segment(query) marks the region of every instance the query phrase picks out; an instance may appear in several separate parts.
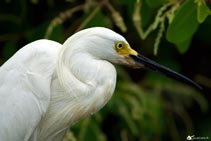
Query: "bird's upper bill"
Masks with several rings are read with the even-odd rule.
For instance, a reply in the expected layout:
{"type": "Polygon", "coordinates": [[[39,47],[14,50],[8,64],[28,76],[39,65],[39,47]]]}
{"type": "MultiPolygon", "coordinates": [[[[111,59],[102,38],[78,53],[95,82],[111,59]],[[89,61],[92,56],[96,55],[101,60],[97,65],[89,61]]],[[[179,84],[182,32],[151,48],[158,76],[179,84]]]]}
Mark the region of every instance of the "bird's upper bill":
{"type": "Polygon", "coordinates": [[[129,53],[128,57],[126,56],[125,58],[129,64],[133,65],[137,67],[141,67],[143,66],[150,69],[161,73],[167,76],[182,82],[190,85],[195,87],[199,89],[202,89],[202,87],[195,82],[185,76],[178,73],[164,66],[159,64],[152,60],[146,57],[145,57],[134,50],[132,48],[128,47],[127,53],[129,53]]]}

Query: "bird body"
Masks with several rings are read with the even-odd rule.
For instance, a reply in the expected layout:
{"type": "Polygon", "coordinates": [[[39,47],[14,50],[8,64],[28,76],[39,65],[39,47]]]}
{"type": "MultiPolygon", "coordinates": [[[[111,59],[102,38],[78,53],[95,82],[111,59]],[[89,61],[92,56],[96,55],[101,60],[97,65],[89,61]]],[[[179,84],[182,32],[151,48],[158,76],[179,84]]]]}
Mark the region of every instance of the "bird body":
{"type": "Polygon", "coordinates": [[[112,63],[140,66],[146,65],[154,70],[161,70],[162,73],[167,73],[171,77],[184,80],[197,87],[199,87],[197,84],[185,77],[160,65],[142,56],[132,49],[124,37],[107,28],[97,27],[83,30],[74,34],[70,37],[62,44],[48,40],[40,40],[32,42],[21,49],[4,64],[0,68],[0,141],[61,141],[65,133],[71,125],[84,118],[100,110],[108,101],[111,97],[114,91],[116,83],[116,71],[112,63]]]}
{"type": "Polygon", "coordinates": [[[28,140],[34,130],[47,110],[48,106],[50,102],[50,93],[52,74],[54,73],[57,55],[58,51],[61,47],[61,44],[52,41],[44,40],[40,40],[29,44],[20,50],[0,68],[0,123],[1,127],[0,132],[0,141],[19,141],[28,140]]]}
{"type": "MultiPolygon", "coordinates": [[[[116,71],[113,65],[107,61],[98,59],[88,53],[85,53],[86,46],[81,48],[76,45],[70,45],[78,37],[74,36],[65,43],[69,45],[67,48],[56,42],[48,40],[38,40],[27,45],[20,50],[0,68],[0,123],[1,127],[0,132],[0,140],[3,141],[54,141],[61,140],[65,132],[69,127],[70,125],[83,118],[96,112],[105,105],[112,95],[116,84],[116,71]],[[58,77],[57,71],[62,75],[58,77]],[[58,61],[58,57],[60,57],[61,61],[58,61]],[[79,53],[76,52],[80,49],[79,53]]],[[[102,38],[98,36],[97,38],[102,38]]]]}

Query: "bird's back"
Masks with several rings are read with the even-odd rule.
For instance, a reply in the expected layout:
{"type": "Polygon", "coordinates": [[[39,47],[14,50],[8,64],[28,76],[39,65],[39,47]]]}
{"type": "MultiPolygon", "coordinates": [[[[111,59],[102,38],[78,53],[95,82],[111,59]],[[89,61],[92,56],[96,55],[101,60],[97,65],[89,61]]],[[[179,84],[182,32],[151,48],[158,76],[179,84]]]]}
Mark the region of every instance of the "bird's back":
{"type": "Polygon", "coordinates": [[[59,50],[62,45],[56,42],[48,40],[38,40],[27,45],[21,49],[12,57],[4,64],[0,68],[0,131],[0,141],[19,141],[28,140],[35,129],[41,118],[47,110],[49,104],[50,98],[50,86],[53,73],[55,70],[57,55],[59,50]]]}

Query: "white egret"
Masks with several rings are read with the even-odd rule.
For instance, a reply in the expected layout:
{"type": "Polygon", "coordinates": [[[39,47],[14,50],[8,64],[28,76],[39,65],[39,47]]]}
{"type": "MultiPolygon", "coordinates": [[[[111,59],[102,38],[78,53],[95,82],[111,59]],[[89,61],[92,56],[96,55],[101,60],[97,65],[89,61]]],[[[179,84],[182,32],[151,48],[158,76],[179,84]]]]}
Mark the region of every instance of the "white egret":
{"type": "Polygon", "coordinates": [[[96,112],[104,106],[111,97],[114,91],[116,82],[116,71],[112,63],[123,64],[134,66],[145,66],[154,70],[159,71],[171,77],[199,88],[200,86],[186,77],[156,63],[139,54],[134,50],[130,46],[126,39],[120,35],[109,29],[100,27],[96,27],[83,30],[76,33],[66,40],[63,45],[54,41],[46,40],[39,40],[31,43],[25,46],[21,49],[5,63],[0,67],[0,141],[60,141],[71,125],[80,120],[96,112]]]}

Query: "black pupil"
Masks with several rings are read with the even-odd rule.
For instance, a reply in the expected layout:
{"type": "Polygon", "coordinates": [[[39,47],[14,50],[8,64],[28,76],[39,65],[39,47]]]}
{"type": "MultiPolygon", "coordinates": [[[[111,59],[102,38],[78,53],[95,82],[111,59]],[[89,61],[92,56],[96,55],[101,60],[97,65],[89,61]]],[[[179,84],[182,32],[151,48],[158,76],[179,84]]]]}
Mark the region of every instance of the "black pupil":
{"type": "Polygon", "coordinates": [[[122,48],[123,45],[120,43],[118,44],[118,48],[122,48]]]}

